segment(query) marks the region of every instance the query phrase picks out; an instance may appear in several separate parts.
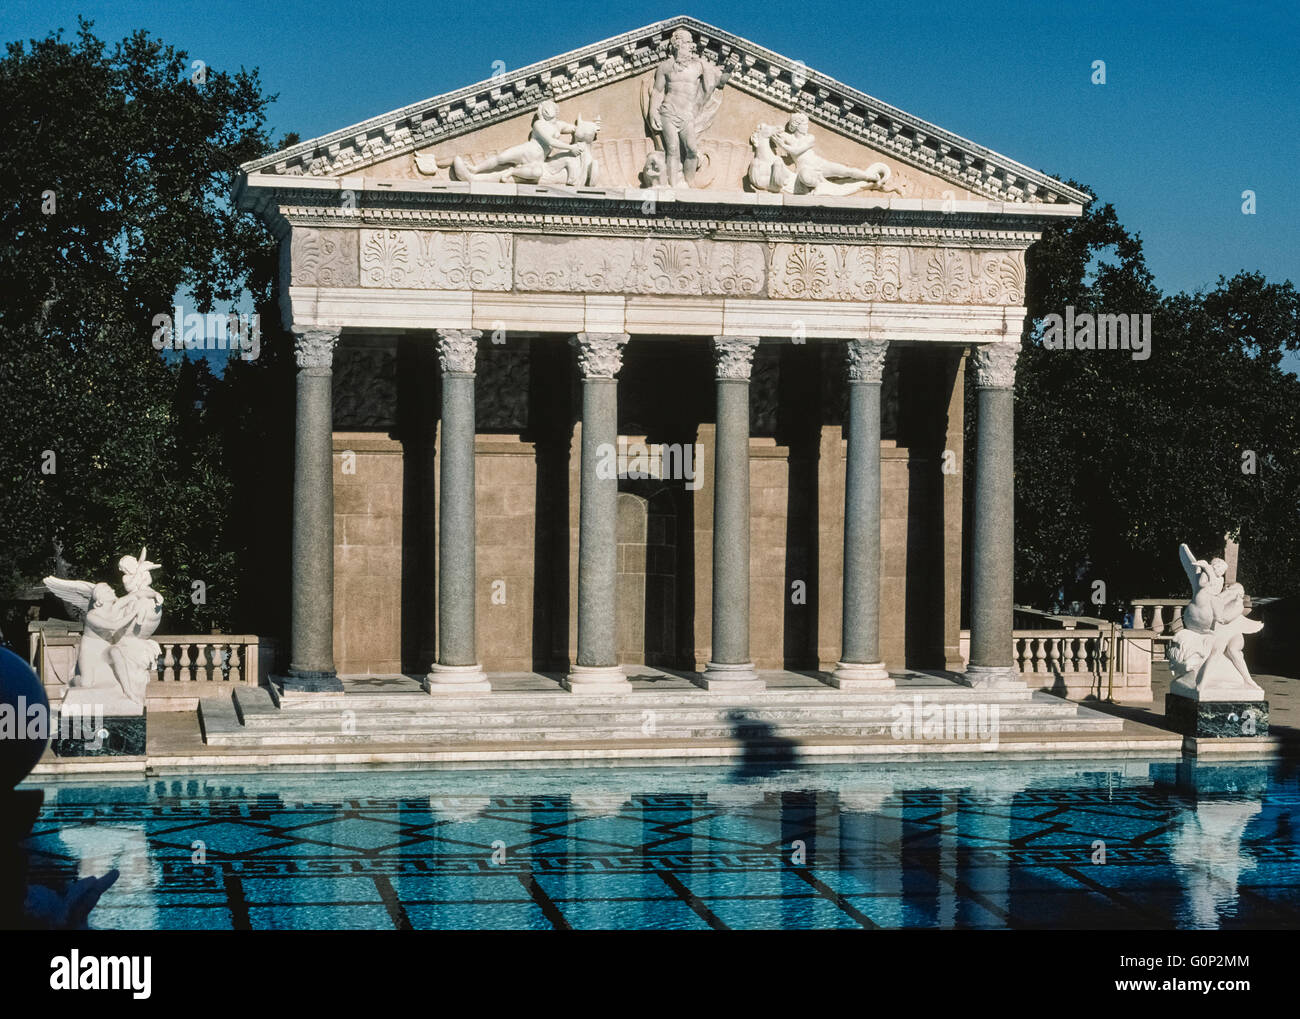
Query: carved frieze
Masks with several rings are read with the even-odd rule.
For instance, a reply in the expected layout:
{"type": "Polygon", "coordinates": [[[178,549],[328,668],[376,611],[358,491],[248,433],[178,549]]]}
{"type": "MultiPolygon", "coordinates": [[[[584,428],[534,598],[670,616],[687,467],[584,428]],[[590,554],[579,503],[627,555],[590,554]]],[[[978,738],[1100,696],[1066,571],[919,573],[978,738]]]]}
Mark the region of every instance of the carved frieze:
{"type": "Polygon", "coordinates": [[[395,348],[391,346],[375,347],[342,346],[337,350],[334,360],[333,393],[333,415],[335,428],[347,429],[392,427],[396,423],[397,403],[397,361],[395,348]]]}
{"type": "Polygon", "coordinates": [[[297,286],[349,286],[348,265],[359,266],[359,285],[373,288],[697,296],[766,297],[797,300],[866,301],[1017,306],[1024,302],[1025,272],[1023,251],[900,245],[724,241],[705,238],[515,235],[509,233],[363,229],[352,234],[343,230],[302,230],[293,244],[293,280],[297,286]]]}
{"type": "Polygon", "coordinates": [[[515,246],[515,283],[518,290],[530,291],[727,296],[761,296],[765,278],[763,248],[757,244],[669,238],[560,238],[520,237],[515,246]]]}
{"type": "Polygon", "coordinates": [[[1023,304],[1025,272],[1022,252],[877,245],[778,244],[773,245],[768,280],[768,295],[775,298],[856,301],[895,301],[918,303],[1017,305],[1023,304]]]}
{"type": "Polygon", "coordinates": [[[310,287],[354,287],[358,285],[358,239],[356,230],[318,229],[299,227],[293,230],[291,238],[291,277],[293,286],[310,287]]]}
{"type": "Polygon", "coordinates": [[[360,231],[360,283],[364,287],[501,291],[510,290],[512,235],[505,233],[452,232],[366,229],[360,231]]]}
{"type": "Polygon", "coordinates": [[[530,351],[527,345],[507,347],[488,342],[482,344],[476,360],[477,376],[476,392],[477,398],[476,416],[478,427],[482,430],[522,431],[529,426],[529,412],[530,351]]]}
{"type": "Polygon", "coordinates": [[[752,436],[773,437],[777,432],[780,403],[779,395],[781,367],[781,347],[774,345],[760,346],[755,349],[750,378],[750,427],[752,436]]]}

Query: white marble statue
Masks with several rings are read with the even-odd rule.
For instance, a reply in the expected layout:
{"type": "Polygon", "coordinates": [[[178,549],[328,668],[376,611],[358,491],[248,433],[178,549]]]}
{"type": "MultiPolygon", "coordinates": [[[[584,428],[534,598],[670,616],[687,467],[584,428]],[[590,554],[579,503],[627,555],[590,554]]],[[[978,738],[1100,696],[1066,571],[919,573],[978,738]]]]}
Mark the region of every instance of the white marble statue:
{"type": "Polygon", "coordinates": [[[1182,612],[1183,628],[1174,637],[1169,650],[1169,664],[1175,680],[1171,685],[1171,693],[1202,701],[1263,700],[1265,692],[1251,678],[1243,655],[1244,635],[1261,631],[1263,623],[1245,616],[1245,591],[1238,582],[1225,586],[1226,563],[1219,557],[1209,562],[1196,559],[1186,544],[1180,544],[1179,556],[1192,587],[1192,598],[1182,612]]]}
{"type": "Polygon", "coordinates": [[[152,588],[151,571],[161,567],[147,560],[147,549],[142,549],[140,557],[123,556],[119,562],[125,594],[118,596],[111,585],[46,577],[43,584],[75,613],[83,616],[83,631],[78,650],[76,667],[60,709],[65,712],[92,709],[110,716],[143,714],[149,672],[155,668],[161,649],[151,638],[161,621],[162,596],[152,588]]]}
{"type": "Polygon", "coordinates": [[[733,53],[724,67],[697,56],[693,38],[688,30],[680,28],[673,32],[669,42],[669,57],[658,66],[645,103],[645,116],[651,135],[660,139],[665,158],[667,183],[672,187],[694,187],[696,174],[700,161],[700,142],[716,116],[722,100],[721,93],[740,59],[733,53]]]}
{"type": "Polygon", "coordinates": [[[754,190],[788,194],[842,196],[865,190],[890,191],[898,189],[890,185],[891,171],[884,163],[876,162],[862,170],[822,158],[815,150],[816,138],[810,133],[808,115],[796,111],[790,117],[784,130],[768,124],[759,124],[750,141],[755,153],[747,179],[754,190]],[[793,161],[793,167],[787,164],[786,159],[793,161]]]}
{"type": "Polygon", "coordinates": [[[545,185],[591,186],[596,184],[599,168],[590,148],[600,128],[600,121],[585,121],[580,115],[575,124],[559,119],[556,103],[547,99],[539,105],[526,142],[490,156],[473,165],[463,156],[454,157],[451,166],[452,178],[461,181],[483,181],[545,185]]]}

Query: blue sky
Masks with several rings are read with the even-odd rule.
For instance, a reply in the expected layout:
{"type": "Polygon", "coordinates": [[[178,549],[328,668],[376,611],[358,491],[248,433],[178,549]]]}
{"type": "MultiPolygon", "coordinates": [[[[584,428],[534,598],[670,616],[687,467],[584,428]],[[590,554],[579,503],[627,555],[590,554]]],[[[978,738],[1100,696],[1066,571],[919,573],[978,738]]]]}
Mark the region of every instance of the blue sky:
{"type": "Polygon", "coordinates": [[[995,3],[831,3],[749,4],[705,2],[657,4],[406,0],[370,5],[323,0],[311,3],[187,2],[66,3],[61,0],[7,0],[0,14],[0,40],[40,37],[56,26],[73,30],[78,12],[93,19],[97,35],[111,42],[141,26],[215,67],[258,67],[267,92],[280,94],[271,114],[274,136],[294,130],[306,139],[490,76],[498,59],[511,69],[683,12],[784,54],[929,121],[1050,174],[1074,177],[1115,206],[1121,222],[1142,235],[1148,260],[1163,290],[1194,289],[1244,268],[1300,282],[1300,135],[1295,122],[1300,89],[1300,7],[1293,3],[995,3]],[[1242,215],[1242,191],[1256,191],[1257,214],[1242,215]],[[1090,83],[1094,60],[1105,60],[1107,84],[1090,83]]]}

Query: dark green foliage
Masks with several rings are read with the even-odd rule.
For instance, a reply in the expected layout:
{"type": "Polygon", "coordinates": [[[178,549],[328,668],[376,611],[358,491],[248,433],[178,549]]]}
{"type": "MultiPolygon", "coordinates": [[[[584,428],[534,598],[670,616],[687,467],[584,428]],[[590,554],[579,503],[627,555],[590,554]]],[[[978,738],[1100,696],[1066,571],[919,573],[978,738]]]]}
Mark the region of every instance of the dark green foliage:
{"type": "Polygon", "coordinates": [[[1300,348],[1297,320],[1300,297],[1290,282],[1270,284],[1257,274],[1243,273],[1196,294],[1161,295],[1145,264],[1140,240],[1119,225],[1112,206],[1095,203],[1082,220],[1051,229],[1029,253],[1027,290],[1028,322],[1016,380],[1017,602],[1042,606],[1077,600],[1092,610],[1093,581],[1104,580],[1108,602],[1186,593],[1175,549],[1182,540],[1204,557],[1222,554],[1225,533],[1241,535],[1241,580],[1254,595],[1283,595],[1300,590],[1296,529],[1300,496],[1300,380],[1278,367],[1283,351],[1300,348]],[[1153,314],[1151,358],[1139,362],[1123,351],[1048,350],[1041,345],[1043,316],[1063,313],[1067,304],[1079,312],[1153,314]],[[1247,450],[1256,458],[1255,474],[1242,472],[1247,450]]]}
{"type": "Polygon", "coordinates": [[[227,200],[237,166],[271,148],[263,126],[267,103],[255,72],[206,70],[206,80],[196,84],[188,56],[140,32],[108,50],[83,20],[73,41],[58,33],[29,44],[11,43],[0,63],[0,101],[9,125],[0,163],[0,397],[5,420],[0,450],[0,581],[9,596],[53,570],[58,547],[72,577],[119,582],[116,559],[148,542],[151,557],[164,564],[154,584],[167,597],[165,627],[174,632],[229,628],[235,619],[241,556],[251,543],[243,531],[259,522],[234,512],[242,479],[262,468],[236,455],[265,444],[267,420],[247,400],[273,384],[276,336],[263,326],[264,357],[220,376],[224,363],[163,357],[153,346],[153,316],[171,311],[177,292],[187,293],[190,310],[228,312],[246,291],[266,322],[275,267],[270,239],[255,222],[232,211],[227,200]],[[206,583],[207,605],[192,603],[191,582],[206,583]],[[42,207],[53,192],[53,213],[42,207]]]}

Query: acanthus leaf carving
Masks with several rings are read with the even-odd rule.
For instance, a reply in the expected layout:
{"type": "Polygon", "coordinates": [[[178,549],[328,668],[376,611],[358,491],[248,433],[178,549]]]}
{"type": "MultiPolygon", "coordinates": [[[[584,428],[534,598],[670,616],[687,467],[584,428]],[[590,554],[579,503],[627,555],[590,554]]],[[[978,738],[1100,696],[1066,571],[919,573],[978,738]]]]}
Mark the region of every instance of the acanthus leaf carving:
{"type": "Polygon", "coordinates": [[[519,290],[559,292],[661,294],[704,296],[759,296],[765,284],[764,260],[760,246],[753,244],[682,239],[583,238],[563,239],[521,238],[516,245],[515,284],[519,290]]]}
{"type": "Polygon", "coordinates": [[[881,384],[889,345],[887,341],[867,340],[851,340],[846,344],[847,376],[850,381],[862,381],[881,384]]]}
{"type": "Polygon", "coordinates": [[[307,227],[298,227],[293,230],[290,241],[292,285],[310,287],[350,287],[358,285],[358,264],[357,233],[351,230],[314,229],[307,227]]]}
{"type": "Polygon", "coordinates": [[[719,380],[736,380],[749,381],[754,355],[759,345],[759,338],[755,336],[714,336],[712,343],[715,366],[715,377],[719,380]]]}
{"type": "Polygon", "coordinates": [[[437,347],[441,370],[444,374],[471,375],[475,374],[478,342],[482,334],[482,330],[472,329],[437,329],[438,341],[437,347]]]}
{"type": "Polygon", "coordinates": [[[363,230],[360,257],[362,285],[374,287],[500,291],[509,290],[512,272],[512,235],[505,233],[363,230]]]}
{"type": "Polygon", "coordinates": [[[896,301],[915,303],[1018,305],[1024,301],[1024,263],[1021,251],[976,251],[947,248],[920,248],[897,245],[834,245],[805,242],[773,244],[768,277],[768,296],[775,298],[853,301],[896,301]]]}
{"type": "Polygon", "coordinates": [[[976,346],[971,360],[974,371],[977,388],[988,389],[1010,389],[1014,387],[1016,365],[1021,349],[1021,344],[1016,341],[983,344],[976,346]]]}
{"type": "Polygon", "coordinates": [[[405,231],[387,230],[365,230],[363,234],[360,252],[360,265],[363,285],[378,287],[404,287],[410,276],[410,254],[405,231]]]}
{"type": "Polygon", "coordinates": [[[614,379],[621,370],[623,351],[630,338],[627,333],[602,333],[582,332],[571,337],[571,343],[576,352],[579,371],[583,379],[614,379]]]}

